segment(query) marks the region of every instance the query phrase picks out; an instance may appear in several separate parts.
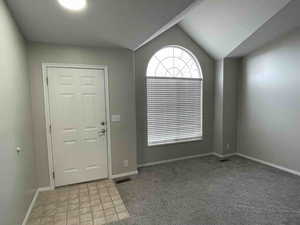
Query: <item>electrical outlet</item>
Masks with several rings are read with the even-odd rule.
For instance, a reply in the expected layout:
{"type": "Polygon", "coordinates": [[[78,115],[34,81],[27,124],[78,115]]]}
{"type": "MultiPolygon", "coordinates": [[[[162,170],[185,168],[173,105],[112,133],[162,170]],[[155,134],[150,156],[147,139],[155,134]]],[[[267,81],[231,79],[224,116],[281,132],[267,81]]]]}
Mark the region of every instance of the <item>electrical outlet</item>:
{"type": "Polygon", "coordinates": [[[124,160],[123,162],[123,166],[126,167],[128,167],[128,160],[124,160]]]}

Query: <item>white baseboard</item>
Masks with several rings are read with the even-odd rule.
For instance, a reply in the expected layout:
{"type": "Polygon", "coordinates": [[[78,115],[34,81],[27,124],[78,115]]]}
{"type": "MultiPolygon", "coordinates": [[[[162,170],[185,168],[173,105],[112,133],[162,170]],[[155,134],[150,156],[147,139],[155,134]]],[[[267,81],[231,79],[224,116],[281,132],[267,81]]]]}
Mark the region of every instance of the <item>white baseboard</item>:
{"type": "Polygon", "coordinates": [[[43,187],[39,188],[36,190],[32,200],[30,204],[26,214],[23,221],[22,225],[26,225],[28,221],[30,215],[36,201],[40,192],[52,190],[52,188],[50,187],[43,187]]]}
{"type": "Polygon", "coordinates": [[[177,161],[195,158],[208,156],[212,155],[220,158],[224,158],[234,156],[238,156],[257,162],[274,168],[290,173],[295,175],[300,176],[300,171],[293,170],[282,166],[277,165],[273,163],[267,162],[263,160],[259,159],[249,156],[245,155],[241,153],[234,153],[224,154],[224,155],[214,152],[211,153],[201,154],[191,156],[176,158],[175,159],[165,160],[153,162],[141,164],[138,165],[139,168],[144,167],[152,166],[162,164],[169,163],[177,161]]]}
{"type": "Polygon", "coordinates": [[[113,179],[124,177],[135,175],[139,174],[138,173],[138,171],[136,170],[134,171],[133,171],[126,173],[116,174],[111,176],[112,180],[113,179]]]}
{"type": "Polygon", "coordinates": [[[38,188],[35,192],[35,193],[31,202],[28,209],[23,221],[22,225],[26,225],[32,210],[38,196],[39,192],[38,188]]]}
{"type": "Polygon", "coordinates": [[[237,153],[234,153],[222,154],[215,152],[211,153],[211,154],[220,158],[225,158],[237,155],[237,153]]]}
{"type": "Polygon", "coordinates": [[[42,187],[38,188],[38,191],[41,192],[47,191],[54,190],[54,188],[49,186],[50,187],[42,187]]]}
{"type": "Polygon", "coordinates": [[[200,154],[189,156],[176,158],[174,159],[165,160],[153,162],[140,164],[138,166],[139,168],[144,167],[152,166],[162,164],[174,162],[188,159],[203,157],[212,155],[212,153],[203,153],[205,154],[200,154]]]}
{"type": "Polygon", "coordinates": [[[265,160],[257,159],[257,158],[242,154],[243,153],[236,153],[236,155],[237,155],[244,158],[260,163],[277,169],[290,173],[295,175],[300,176],[300,172],[295,170],[290,169],[282,166],[276,165],[276,164],[264,161],[265,160]]]}

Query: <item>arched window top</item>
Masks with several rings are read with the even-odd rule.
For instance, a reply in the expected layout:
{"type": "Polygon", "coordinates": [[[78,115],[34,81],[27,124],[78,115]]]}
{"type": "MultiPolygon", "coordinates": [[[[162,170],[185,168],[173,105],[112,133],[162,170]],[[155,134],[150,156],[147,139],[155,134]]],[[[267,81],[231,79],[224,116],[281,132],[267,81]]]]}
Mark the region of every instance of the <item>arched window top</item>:
{"type": "Polygon", "coordinates": [[[193,54],[189,51],[184,48],[177,46],[168,46],[161,49],[154,54],[150,60],[147,68],[147,72],[146,77],[163,77],[184,78],[197,78],[201,79],[202,75],[200,66],[197,60],[193,54]]]}

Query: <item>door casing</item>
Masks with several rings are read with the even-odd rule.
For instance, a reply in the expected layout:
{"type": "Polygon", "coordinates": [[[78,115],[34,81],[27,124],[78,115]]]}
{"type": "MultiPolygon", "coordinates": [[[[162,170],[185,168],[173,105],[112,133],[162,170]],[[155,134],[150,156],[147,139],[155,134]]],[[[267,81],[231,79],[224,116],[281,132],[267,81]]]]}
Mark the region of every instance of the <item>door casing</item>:
{"type": "Polygon", "coordinates": [[[55,180],[53,177],[54,166],[53,157],[53,151],[51,134],[50,129],[51,121],[50,116],[50,112],[49,93],[47,81],[48,72],[48,68],[54,67],[63,68],[76,68],[87,69],[104,70],[105,78],[105,95],[106,109],[107,131],[107,135],[108,167],[108,174],[109,178],[112,178],[111,147],[111,135],[110,120],[109,95],[108,74],[108,70],[107,66],[101,65],[95,65],[75,64],[71,64],[49,63],[42,63],[43,86],[44,90],[44,101],[45,119],[47,142],[48,160],[49,170],[50,188],[53,189],[55,188],[55,180]]]}

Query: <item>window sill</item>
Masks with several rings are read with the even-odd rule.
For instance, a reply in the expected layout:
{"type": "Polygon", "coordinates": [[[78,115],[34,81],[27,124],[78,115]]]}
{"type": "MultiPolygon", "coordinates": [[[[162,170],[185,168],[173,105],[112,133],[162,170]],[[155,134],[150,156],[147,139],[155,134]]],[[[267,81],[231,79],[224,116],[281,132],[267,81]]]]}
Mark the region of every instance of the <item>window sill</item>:
{"type": "Polygon", "coordinates": [[[166,142],[157,143],[151,144],[147,144],[147,147],[154,147],[158,146],[171,145],[184,143],[193,142],[199,141],[203,141],[203,136],[201,137],[195,138],[183,140],[174,141],[166,142]]]}

